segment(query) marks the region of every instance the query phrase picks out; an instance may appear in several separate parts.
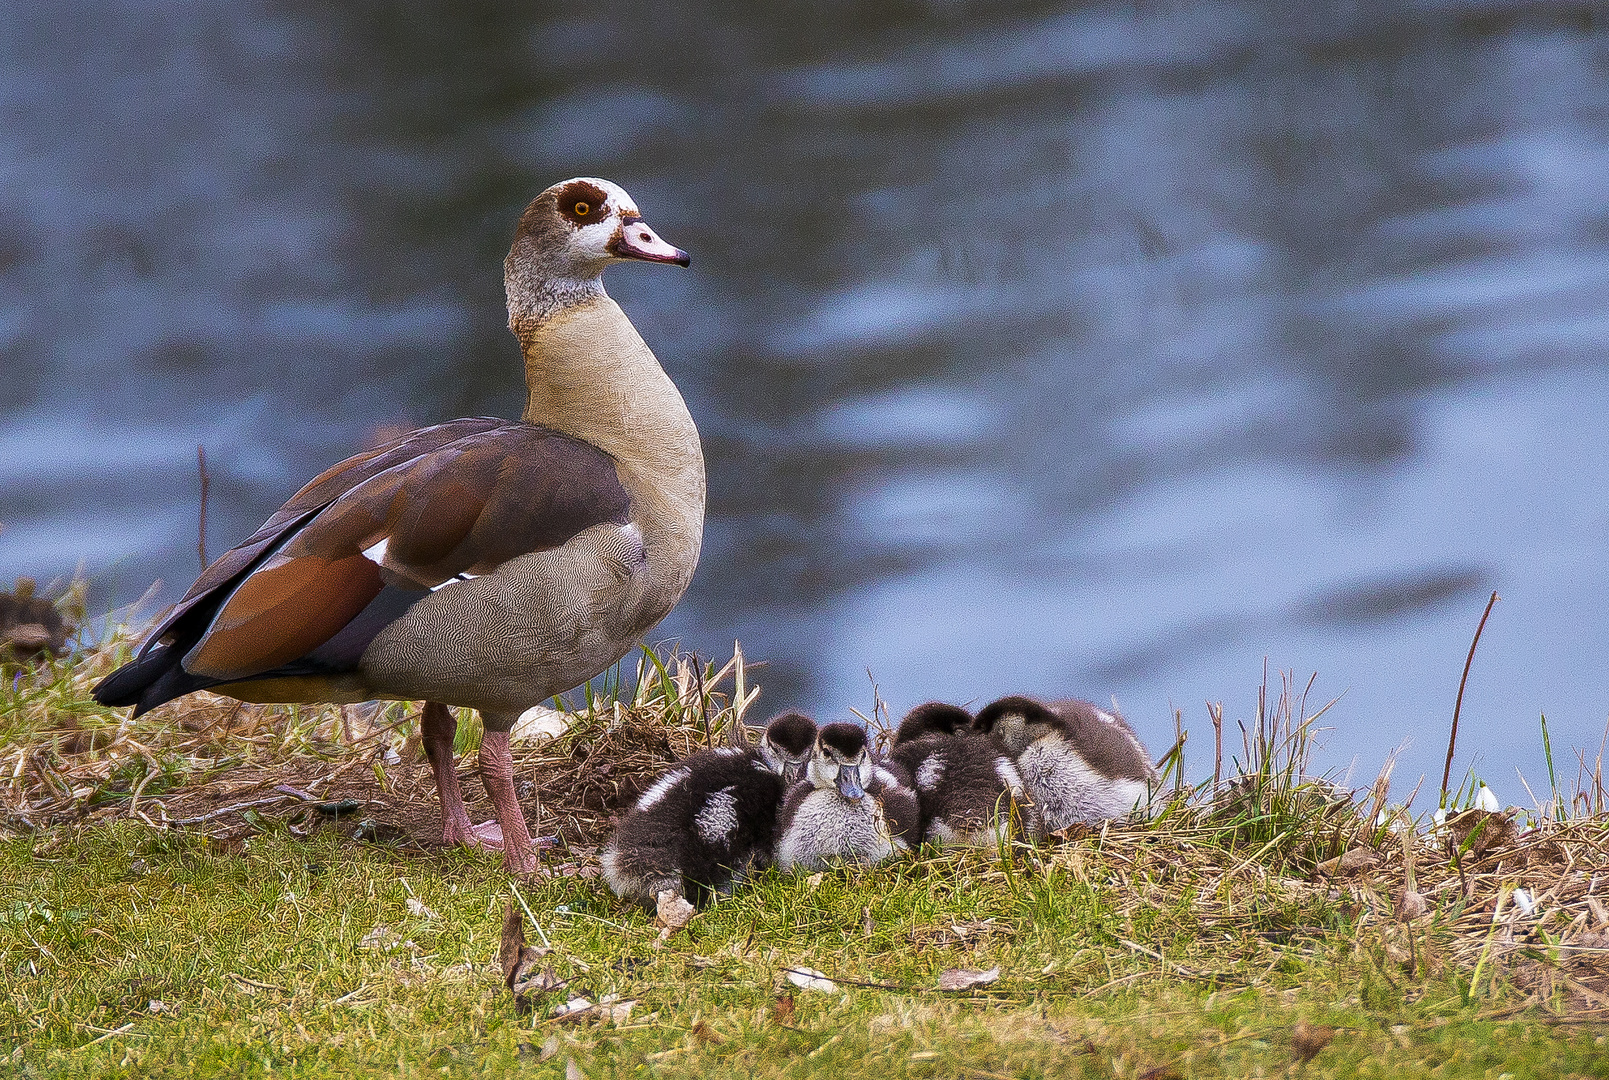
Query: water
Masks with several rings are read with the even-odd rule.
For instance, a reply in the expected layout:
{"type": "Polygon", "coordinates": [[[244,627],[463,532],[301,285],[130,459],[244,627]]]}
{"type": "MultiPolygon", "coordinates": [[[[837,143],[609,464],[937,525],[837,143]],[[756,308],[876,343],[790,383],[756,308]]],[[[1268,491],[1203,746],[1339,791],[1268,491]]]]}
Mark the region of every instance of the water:
{"type": "Polygon", "coordinates": [[[1159,752],[1183,709],[1192,771],[1209,768],[1205,701],[1247,717],[1264,667],[1318,673],[1310,704],[1339,695],[1321,762],[1368,780],[1390,749],[1409,739],[1398,775],[1436,774],[1468,639],[1491,590],[1500,592],[1465,698],[1461,759],[1518,802],[1517,766],[1545,798],[1539,719],[1546,712],[1556,749],[1596,748],[1608,710],[1609,378],[1598,361],[1609,333],[1609,43],[1601,9],[1563,4],[1364,4],[1304,15],[1279,4],[839,4],[780,12],[718,3],[575,9],[547,20],[506,6],[151,3],[41,3],[0,10],[0,579],[88,571],[103,607],[131,601],[158,577],[172,599],[197,572],[195,446],[208,451],[212,551],[245,535],[303,480],[384,428],[521,408],[517,350],[503,323],[500,264],[519,209],[541,187],[572,174],[605,175],[627,186],[661,235],[694,253],[693,270],[621,266],[607,282],[683,389],[705,438],[712,499],[705,555],[692,590],[660,632],[713,655],[737,639],[767,667],[762,708],[870,709],[869,669],[895,711],[932,696],[981,701],[1013,690],[1115,699],[1159,752]]]}

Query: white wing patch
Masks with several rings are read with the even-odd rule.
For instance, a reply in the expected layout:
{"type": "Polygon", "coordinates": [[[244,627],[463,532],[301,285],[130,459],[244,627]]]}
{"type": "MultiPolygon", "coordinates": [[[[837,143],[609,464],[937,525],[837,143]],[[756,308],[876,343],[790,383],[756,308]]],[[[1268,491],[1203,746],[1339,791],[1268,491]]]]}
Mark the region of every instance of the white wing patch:
{"type": "MultiPolygon", "coordinates": [[[[389,537],[383,537],[361,553],[364,557],[378,566],[384,567],[388,551],[389,537]]],[[[429,588],[432,593],[448,585],[464,581],[471,581],[480,576],[464,572],[455,575],[429,588]]]]}
{"type": "Polygon", "coordinates": [[[694,824],[700,836],[707,842],[713,844],[722,842],[737,831],[738,819],[734,790],[736,785],[730,785],[711,794],[694,818],[694,824]]]}
{"type": "Polygon", "coordinates": [[[885,788],[897,791],[909,791],[898,776],[883,766],[879,765],[873,768],[873,778],[876,783],[880,784],[885,788]]]}
{"type": "Polygon", "coordinates": [[[923,792],[932,792],[942,779],[945,771],[945,764],[942,754],[934,753],[924,759],[918,769],[915,778],[918,789],[923,792]]]}
{"type": "Polygon", "coordinates": [[[635,807],[638,811],[648,809],[662,800],[677,785],[691,776],[688,768],[677,768],[667,773],[646,790],[640,797],[635,807]]]}

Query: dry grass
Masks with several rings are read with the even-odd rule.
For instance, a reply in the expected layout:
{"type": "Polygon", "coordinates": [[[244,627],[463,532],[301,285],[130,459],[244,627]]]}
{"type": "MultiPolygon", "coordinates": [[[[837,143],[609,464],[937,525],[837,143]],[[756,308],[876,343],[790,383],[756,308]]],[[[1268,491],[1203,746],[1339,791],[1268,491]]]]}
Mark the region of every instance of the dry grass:
{"type": "MultiPolygon", "coordinates": [[[[0,828],[27,830],[127,818],[158,828],[180,823],[217,833],[252,827],[247,818],[308,802],[356,801],[377,812],[381,824],[405,829],[426,843],[434,806],[418,806],[429,769],[419,744],[417,707],[398,702],[345,706],[259,706],[200,691],[132,720],[126,710],[100,708],[88,696],[95,683],[129,658],[137,639],[120,629],[98,646],[62,659],[0,668],[0,828]]],[[[628,691],[621,692],[619,670],[568,714],[569,728],[560,738],[515,744],[516,773],[538,781],[522,785],[522,800],[544,829],[573,843],[596,844],[607,835],[615,815],[672,762],[701,747],[747,737],[742,718],[755,699],[740,649],[721,667],[672,652],[665,658],[644,649],[628,691]]],[[[472,760],[461,764],[467,794],[480,793],[472,762],[480,731],[473,713],[462,710],[458,749],[472,760]]]]}

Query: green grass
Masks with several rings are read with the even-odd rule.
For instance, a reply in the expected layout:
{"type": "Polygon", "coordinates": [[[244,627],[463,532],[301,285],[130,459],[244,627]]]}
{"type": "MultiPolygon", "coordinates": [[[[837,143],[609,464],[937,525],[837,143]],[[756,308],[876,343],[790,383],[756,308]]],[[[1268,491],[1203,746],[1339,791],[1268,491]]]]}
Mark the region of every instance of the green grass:
{"type": "MultiPolygon", "coordinates": [[[[1391,801],[1388,776],[1354,798],[1304,774],[1313,723],[1292,683],[1260,699],[1218,784],[1184,784],[1183,740],[1168,757],[1174,795],[1151,821],[1000,853],[923,854],[869,870],[790,878],[770,870],[662,944],[650,917],[612,897],[594,876],[590,849],[551,856],[548,873],[515,889],[493,855],[358,844],[348,828],[292,833],[290,805],[211,823],[241,842],[141,822],[142,807],[288,766],[328,771],[371,766],[389,745],[407,753],[408,710],[244,708],[202,695],[135,721],[89,702],[87,688],[128,652],[126,636],[41,668],[0,670],[0,1076],[561,1076],[946,1077],[1609,1077],[1609,927],[1589,869],[1609,862],[1601,762],[1572,798],[1558,792],[1512,826],[1472,811],[1440,830],[1391,801]],[[519,1008],[496,962],[505,909],[515,900],[535,918],[525,933],[564,986],[519,1008]],[[552,1011],[571,994],[636,1002],[624,1021],[557,1021],[552,1011]],[[1000,968],[999,980],[960,994],[936,989],[945,970],[1000,968]],[[781,983],[789,966],[814,967],[839,981],[831,993],[781,983]],[[1319,865],[1346,852],[1378,860],[1354,876],[1327,877],[1319,865]],[[1401,922],[1394,905],[1409,886],[1427,899],[1428,913],[1401,922]],[[1307,1030],[1335,1029],[1310,1062],[1298,1061],[1307,1030]],[[1520,886],[1535,900],[1530,915],[1514,899],[1520,886]],[[1590,814],[1559,822],[1567,806],[1590,814]]],[[[617,675],[589,692],[577,738],[597,750],[625,713],[666,733],[676,748],[716,741],[752,701],[739,656],[722,668],[647,654],[629,691],[617,675]]],[[[562,739],[549,763],[575,765],[562,739]]]]}
{"type": "Polygon", "coordinates": [[[520,1015],[495,963],[509,883],[493,858],[468,854],[410,855],[353,842],[330,830],[305,841],[272,829],[230,854],[202,838],[123,823],[40,841],[19,836],[0,847],[0,1067],[22,1076],[476,1075],[518,1069],[527,1076],[562,1076],[569,1059],[588,1076],[1127,1076],[1280,1074],[1294,1063],[1290,1034],[1297,1019],[1341,1029],[1303,1073],[1312,1076],[1609,1076],[1603,1024],[1559,1022],[1501,983],[1471,993],[1451,963],[1435,974],[1389,959],[1387,944],[1355,904],[1291,882],[1228,897],[1167,876],[1167,846],[1154,841],[1104,850],[1097,838],[1022,857],[1012,875],[983,854],[933,857],[807,879],[770,874],[702,915],[662,947],[648,917],[623,907],[593,880],[553,877],[519,889],[541,928],[526,931],[567,986],[520,1015]],[[570,991],[637,1001],[626,1024],[554,1022],[548,1014],[570,991]],[[809,965],[845,982],[835,994],[795,989],[792,1014],[778,1018],[777,977],[787,965],[809,965]],[[999,982],[961,995],[934,990],[943,969],[999,967],[999,982]],[[439,916],[411,915],[410,896],[439,916]]]}

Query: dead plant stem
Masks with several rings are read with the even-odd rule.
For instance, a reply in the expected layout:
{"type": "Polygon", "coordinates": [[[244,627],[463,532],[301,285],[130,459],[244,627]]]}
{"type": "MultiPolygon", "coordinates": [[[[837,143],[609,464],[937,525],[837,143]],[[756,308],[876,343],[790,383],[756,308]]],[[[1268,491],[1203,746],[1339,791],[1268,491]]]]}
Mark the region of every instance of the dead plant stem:
{"type": "Polygon", "coordinates": [[[1452,722],[1440,796],[1440,808],[1446,809],[1451,767],[1454,755],[1462,701],[1474,654],[1488,618],[1499,596],[1495,590],[1491,595],[1475,632],[1464,666],[1455,703],[1455,709],[1452,722]]]}

